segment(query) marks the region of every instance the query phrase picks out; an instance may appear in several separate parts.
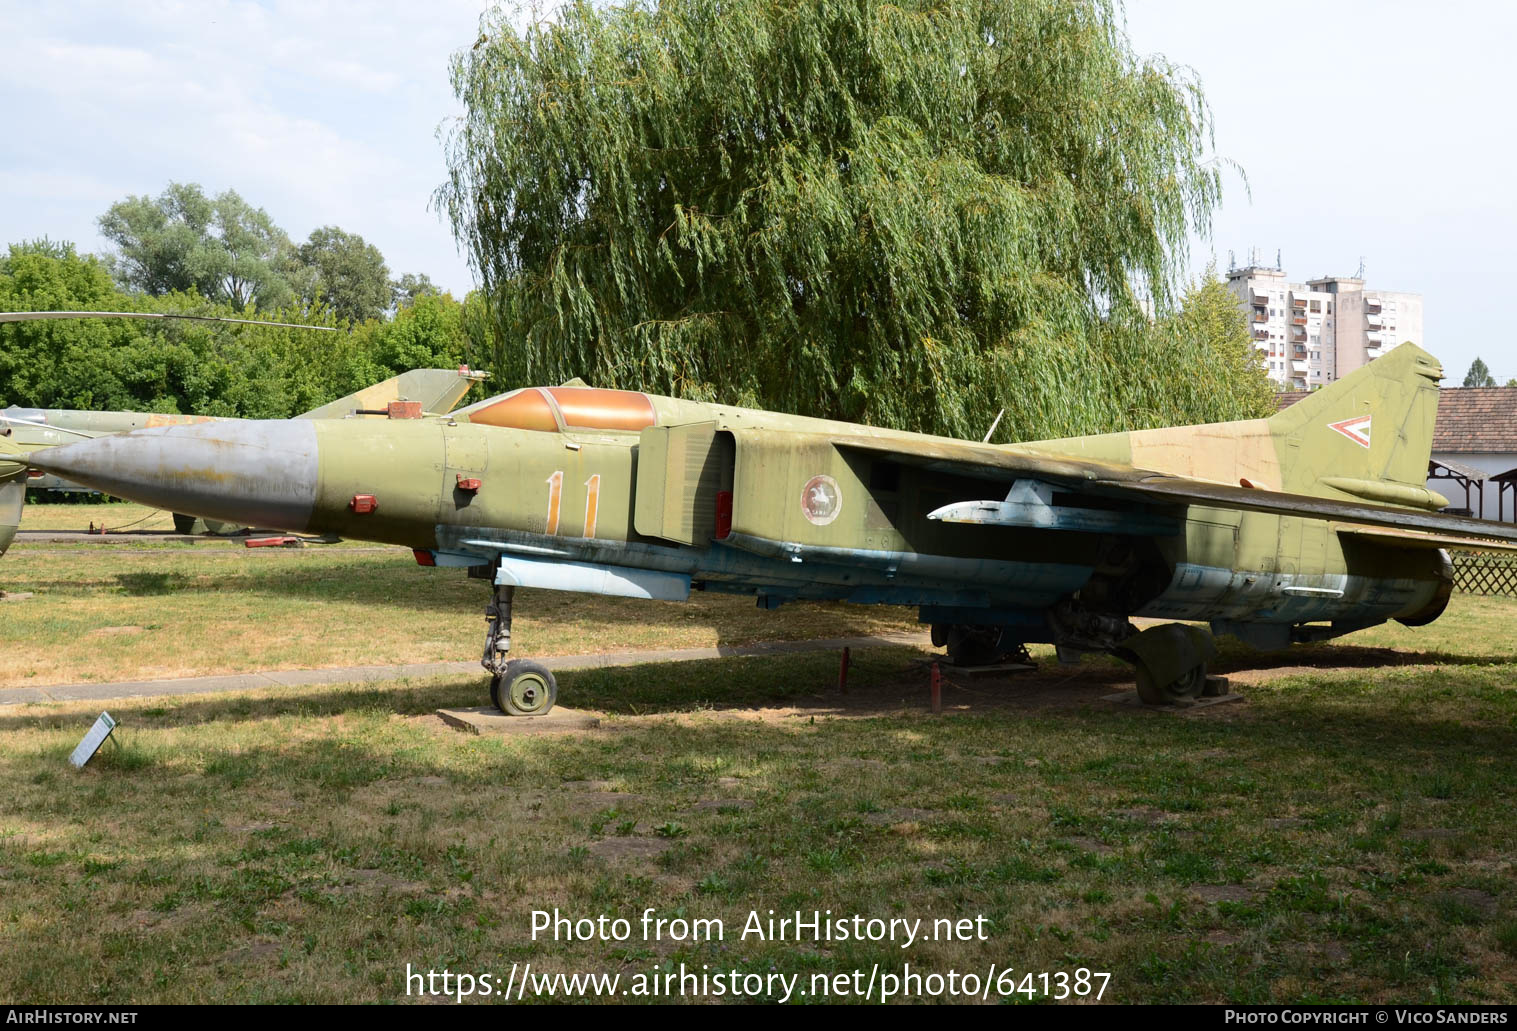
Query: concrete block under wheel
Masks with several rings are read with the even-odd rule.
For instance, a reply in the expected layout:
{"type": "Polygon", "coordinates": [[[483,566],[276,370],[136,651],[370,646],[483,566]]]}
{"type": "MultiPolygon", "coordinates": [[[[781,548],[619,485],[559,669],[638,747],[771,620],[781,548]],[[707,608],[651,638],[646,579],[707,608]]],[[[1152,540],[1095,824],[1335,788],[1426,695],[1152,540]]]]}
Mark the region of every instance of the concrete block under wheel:
{"type": "Polygon", "coordinates": [[[1177,714],[1193,712],[1219,705],[1244,700],[1242,695],[1229,693],[1213,695],[1204,695],[1182,704],[1170,704],[1154,706],[1145,704],[1139,696],[1137,691],[1135,689],[1103,696],[1101,700],[1120,706],[1135,708],[1147,711],[1177,714]]]}
{"type": "Polygon", "coordinates": [[[541,716],[509,716],[492,706],[451,709],[437,709],[436,714],[455,729],[475,734],[519,734],[546,733],[597,729],[601,723],[598,717],[581,711],[558,707],[541,716]]]}
{"type": "Polygon", "coordinates": [[[931,666],[934,662],[938,663],[941,673],[948,674],[976,677],[1025,672],[1035,672],[1039,667],[1035,664],[1016,662],[1011,662],[982,666],[960,666],[952,664],[940,656],[912,660],[915,664],[925,668],[931,666]]]}

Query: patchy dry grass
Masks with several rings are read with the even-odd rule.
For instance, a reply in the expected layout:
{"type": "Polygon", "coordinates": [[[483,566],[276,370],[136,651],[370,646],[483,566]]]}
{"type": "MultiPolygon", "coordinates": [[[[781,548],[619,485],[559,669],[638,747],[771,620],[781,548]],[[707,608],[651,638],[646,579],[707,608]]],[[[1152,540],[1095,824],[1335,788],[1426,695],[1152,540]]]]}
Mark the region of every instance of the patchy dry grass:
{"type": "Polygon", "coordinates": [[[403,1001],[405,965],[506,975],[514,962],[549,972],[645,973],[657,964],[802,974],[914,969],[1110,970],[1112,1001],[1517,1001],[1517,822],[1517,665],[1469,660],[1391,670],[1326,669],[1248,687],[1247,701],[1178,718],[1114,710],[1095,701],[1114,677],[1100,666],[1056,689],[1029,691],[1021,679],[951,694],[951,713],[932,717],[904,648],[862,653],[847,700],[829,692],[835,657],[814,655],[563,674],[563,698],[609,713],[601,731],[562,736],[476,738],[442,729],[431,709],[477,701],[472,678],[388,687],[319,687],[112,705],[122,745],[77,774],[64,759],[96,710],[76,704],[6,710],[0,727],[0,996],[24,1001],[403,1001]],[[989,942],[801,945],[735,940],[750,909],[890,917],[987,917],[989,942]],[[558,908],[573,915],[721,917],[729,933],[723,943],[531,941],[531,910],[558,908]]]}
{"type": "Polygon", "coordinates": [[[168,512],[133,503],[112,501],[100,503],[42,503],[30,502],[24,507],[20,527],[24,531],[82,531],[92,526],[112,529],[123,528],[138,530],[173,531],[172,515],[168,512]]]}
{"type": "MultiPolygon", "coordinates": [[[[406,550],[319,546],[302,549],[249,549],[221,542],[148,546],[117,544],[36,545],[17,544],[0,563],[0,583],[35,596],[0,608],[0,687],[172,677],[245,671],[471,659],[482,648],[488,586],[455,568],[421,569],[406,550]]],[[[524,590],[517,597],[513,636],[515,649],[524,655],[583,654],[630,649],[704,647],[921,630],[910,610],[799,604],[768,613],[757,610],[752,599],[698,594],[690,603],[661,603],[524,590]]]]}

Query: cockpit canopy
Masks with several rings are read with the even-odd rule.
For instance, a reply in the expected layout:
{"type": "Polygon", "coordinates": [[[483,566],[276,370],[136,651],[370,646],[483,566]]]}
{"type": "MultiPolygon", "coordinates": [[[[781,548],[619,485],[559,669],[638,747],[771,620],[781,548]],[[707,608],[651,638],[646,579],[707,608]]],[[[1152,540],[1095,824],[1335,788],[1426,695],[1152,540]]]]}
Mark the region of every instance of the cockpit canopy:
{"type": "Polygon", "coordinates": [[[469,423],[547,432],[560,432],[564,430],[597,430],[635,432],[657,424],[657,413],[651,399],[644,393],[586,387],[564,386],[560,387],[526,387],[460,409],[455,415],[466,417],[469,423]]]}

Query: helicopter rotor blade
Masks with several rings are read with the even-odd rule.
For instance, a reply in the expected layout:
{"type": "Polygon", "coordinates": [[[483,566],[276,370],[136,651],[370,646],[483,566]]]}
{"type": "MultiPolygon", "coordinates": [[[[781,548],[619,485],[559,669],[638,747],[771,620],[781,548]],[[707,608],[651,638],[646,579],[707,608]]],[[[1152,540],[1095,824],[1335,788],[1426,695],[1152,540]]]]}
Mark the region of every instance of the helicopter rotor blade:
{"type": "Polygon", "coordinates": [[[215,322],[332,332],[339,332],[339,328],[301,324],[172,313],[120,312],[95,311],[91,312],[46,311],[42,312],[0,312],[0,323],[91,318],[175,319],[209,322],[215,322]]]}

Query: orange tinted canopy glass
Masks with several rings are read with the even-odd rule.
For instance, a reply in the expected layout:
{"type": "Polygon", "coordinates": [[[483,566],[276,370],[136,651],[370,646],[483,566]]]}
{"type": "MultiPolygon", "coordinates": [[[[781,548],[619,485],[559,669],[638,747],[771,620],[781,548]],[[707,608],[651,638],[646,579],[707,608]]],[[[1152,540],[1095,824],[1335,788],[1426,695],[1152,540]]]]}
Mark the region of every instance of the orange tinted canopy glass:
{"type": "Polygon", "coordinates": [[[547,390],[557,403],[567,426],[578,428],[635,431],[654,425],[656,421],[656,413],[649,398],[641,393],[626,391],[578,387],[554,387],[547,390]]]}
{"type": "Polygon", "coordinates": [[[510,394],[495,403],[469,413],[469,421],[474,424],[550,432],[557,432],[559,427],[549,402],[539,388],[526,388],[510,394]]]}

